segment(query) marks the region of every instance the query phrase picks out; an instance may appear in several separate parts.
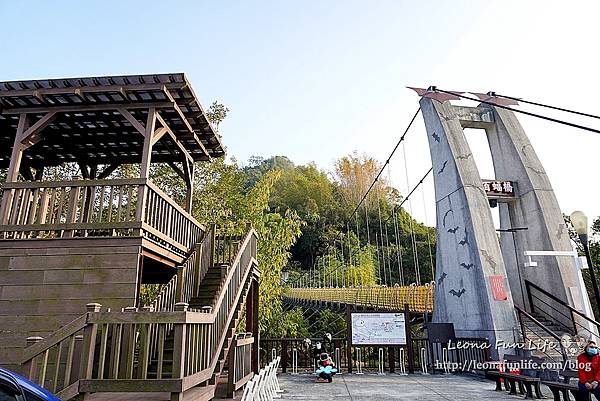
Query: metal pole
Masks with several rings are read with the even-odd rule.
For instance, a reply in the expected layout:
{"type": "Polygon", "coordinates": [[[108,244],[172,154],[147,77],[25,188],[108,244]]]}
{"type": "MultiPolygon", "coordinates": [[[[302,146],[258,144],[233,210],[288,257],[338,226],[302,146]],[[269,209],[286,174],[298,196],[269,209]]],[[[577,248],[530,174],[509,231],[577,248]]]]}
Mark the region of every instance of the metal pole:
{"type": "Polygon", "coordinates": [[[600,293],[595,275],[594,268],[589,249],[588,242],[588,238],[587,234],[580,234],[579,237],[582,243],[591,277],[592,285],[595,297],[597,308],[600,308],[600,293]]]}

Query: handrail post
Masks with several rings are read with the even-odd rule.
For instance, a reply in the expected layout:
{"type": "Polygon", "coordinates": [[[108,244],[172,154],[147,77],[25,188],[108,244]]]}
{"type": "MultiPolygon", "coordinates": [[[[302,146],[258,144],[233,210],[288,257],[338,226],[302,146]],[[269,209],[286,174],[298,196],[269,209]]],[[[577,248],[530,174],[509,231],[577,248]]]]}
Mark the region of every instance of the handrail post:
{"type": "MultiPolygon", "coordinates": [[[[173,357],[172,377],[175,379],[183,378],[185,376],[186,356],[187,330],[187,323],[178,323],[174,325],[174,334],[173,357]]],[[[175,312],[187,312],[189,304],[180,302],[175,304],[175,312]]]]}
{"type": "MultiPolygon", "coordinates": [[[[534,308],[533,298],[531,288],[530,282],[527,280],[525,280],[525,285],[527,293],[527,296],[529,304],[530,309],[532,313],[535,311],[534,308]]],[[[524,307],[525,309],[525,304],[524,307]]]]}
{"type": "MultiPolygon", "coordinates": [[[[81,361],[79,379],[92,379],[94,356],[97,332],[97,324],[88,324],[84,329],[82,346],[81,351],[81,361]]],[[[100,312],[102,305],[98,303],[87,303],[86,307],[88,314],[100,312]]]]}
{"type": "Polygon", "coordinates": [[[287,339],[283,339],[281,345],[282,348],[281,353],[281,363],[282,373],[287,373],[288,357],[288,341],[287,339]]]}
{"type": "MultiPolygon", "coordinates": [[[[24,367],[24,371],[25,377],[29,379],[30,381],[35,382],[37,373],[37,365],[36,361],[37,357],[34,357],[27,361],[24,367]]],[[[26,338],[27,347],[37,343],[43,341],[43,338],[38,336],[35,336],[26,338]]]]}
{"type": "Polygon", "coordinates": [[[211,223],[209,235],[211,235],[211,242],[210,259],[209,268],[212,268],[215,264],[217,244],[216,243],[216,224],[213,223],[212,225],[211,223]]]}
{"type": "Polygon", "coordinates": [[[176,303],[185,302],[183,298],[183,293],[184,293],[183,289],[185,285],[184,281],[188,278],[184,276],[184,267],[182,266],[177,266],[176,270],[177,280],[175,295],[175,301],[176,303]]]}
{"type": "Polygon", "coordinates": [[[236,370],[236,356],[238,339],[237,336],[234,336],[229,350],[228,361],[228,365],[229,369],[227,375],[227,398],[234,398],[235,394],[236,370]]]}

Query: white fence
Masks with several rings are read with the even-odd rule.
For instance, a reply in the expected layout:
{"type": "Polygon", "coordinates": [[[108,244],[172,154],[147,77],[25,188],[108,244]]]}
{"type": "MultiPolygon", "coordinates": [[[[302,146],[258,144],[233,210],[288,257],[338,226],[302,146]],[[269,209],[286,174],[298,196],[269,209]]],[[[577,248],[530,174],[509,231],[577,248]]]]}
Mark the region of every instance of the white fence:
{"type": "Polygon", "coordinates": [[[254,376],[252,380],[246,385],[242,396],[241,401],[271,401],[276,398],[280,398],[283,391],[280,389],[277,377],[277,372],[280,362],[280,357],[277,357],[264,368],[260,370],[259,374],[254,376]]]}

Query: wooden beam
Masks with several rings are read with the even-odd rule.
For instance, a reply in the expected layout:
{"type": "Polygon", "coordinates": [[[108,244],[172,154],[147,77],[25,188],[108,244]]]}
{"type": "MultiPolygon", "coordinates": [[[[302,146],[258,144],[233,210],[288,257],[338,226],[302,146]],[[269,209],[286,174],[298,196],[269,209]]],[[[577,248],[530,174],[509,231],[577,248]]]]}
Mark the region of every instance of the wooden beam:
{"type": "MultiPolygon", "coordinates": [[[[182,121],[185,125],[188,130],[193,137],[198,146],[199,146],[208,158],[210,161],[212,158],[205,147],[200,140],[192,127],[188,122],[186,117],[167,89],[167,94],[168,98],[174,102],[174,108],[177,113],[182,121]]],[[[217,133],[213,128],[213,132],[217,133]]],[[[209,123],[210,126],[210,122],[209,123]]]]}
{"type": "Polygon", "coordinates": [[[186,193],[185,208],[187,212],[191,214],[192,210],[193,202],[194,180],[194,162],[188,163],[187,159],[183,161],[184,165],[184,172],[187,176],[186,181],[186,187],[187,185],[186,193]]]}
{"type": "Polygon", "coordinates": [[[128,109],[146,109],[150,107],[158,109],[166,109],[173,108],[175,103],[170,101],[165,101],[149,102],[133,102],[129,104],[122,104],[118,103],[114,104],[101,104],[79,105],[66,105],[58,106],[36,107],[20,107],[16,108],[4,107],[2,113],[5,115],[34,114],[46,113],[52,111],[59,113],[91,112],[106,111],[114,111],[121,107],[125,107],[128,109]]]}
{"type": "MultiPolygon", "coordinates": [[[[31,89],[13,90],[0,92],[0,98],[5,97],[9,98],[19,96],[32,96],[38,98],[45,95],[75,95],[79,96],[84,93],[95,93],[118,92],[124,93],[126,85],[100,85],[98,86],[85,86],[78,88],[69,87],[59,88],[49,88],[31,89]]],[[[166,85],[161,83],[157,84],[136,84],[130,87],[133,91],[150,91],[155,90],[166,91],[166,85]]]]}
{"type": "Polygon", "coordinates": [[[20,144],[23,150],[24,150],[30,147],[41,140],[41,131],[50,124],[56,117],[56,112],[52,111],[47,113],[28,129],[22,133],[19,139],[20,144]]]}
{"type": "Polygon", "coordinates": [[[120,163],[114,163],[109,165],[102,171],[102,172],[98,174],[98,179],[104,179],[106,178],[120,166],[120,163]]]}
{"type": "Polygon", "coordinates": [[[163,118],[157,112],[157,119],[161,124],[163,127],[167,129],[167,133],[171,138],[175,144],[179,149],[181,151],[185,158],[193,162],[193,158],[192,157],[187,150],[179,140],[163,118]]]}
{"type": "Polygon", "coordinates": [[[146,135],[146,127],[143,126],[127,109],[123,107],[116,108],[132,125],[134,127],[143,135],[146,135]]]}
{"type": "Polygon", "coordinates": [[[177,103],[168,90],[166,92],[168,99],[174,103],[174,109],[190,133],[194,133],[193,129],[187,120],[186,116],[184,114],[180,108],[177,103]]]}
{"type": "Polygon", "coordinates": [[[152,145],[156,144],[167,132],[168,134],[168,128],[162,127],[161,127],[154,132],[152,140],[152,145]]]}
{"type": "MultiPolygon", "coordinates": [[[[186,176],[184,172],[173,162],[167,162],[167,163],[177,174],[179,176],[185,181],[186,180],[186,176]]],[[[185,165],[185,162],[184,163],[185,165]]]]}
{"type": "Polygon", "coordinates": [[[145,129],[142,133],[144,136],[144,140],[142,158],[141,166],[140,171],[140,178],[148,178],[149,174],[149,170],[151,161],[152,145],[152,138],[155,128],[157,117],[157,113],[155,108],[152,107],[148,109],[147,120],[145,129]]]}
{"type": "MultiPolygon", "coordinates": [[[[28,124],[28,118],[26,114],[21,114],[19,120],[13,146],[9,168],[7,174],[6,183],[16,182],[17,180],[21,164],[23,154],[23,150],[19,140],[27,128],[28,124]]],[[[10,206],[13,201],[15,190],[6,191],[5,189],[0,206],[0,224],[6,224],[8,219],[9,209],[10,206]]]]}
{"type": "Polygon", "coordinates": [[[27,128],[28,122],[28,118],[26,114],[21,114],[19,119],[11,156],[9,170],[8,170],[6,182],[13,182],[17,180],[19,170],[22,158],[23,150],[21,143],[21,138],[25,135],[23,135],[27,128]]]}

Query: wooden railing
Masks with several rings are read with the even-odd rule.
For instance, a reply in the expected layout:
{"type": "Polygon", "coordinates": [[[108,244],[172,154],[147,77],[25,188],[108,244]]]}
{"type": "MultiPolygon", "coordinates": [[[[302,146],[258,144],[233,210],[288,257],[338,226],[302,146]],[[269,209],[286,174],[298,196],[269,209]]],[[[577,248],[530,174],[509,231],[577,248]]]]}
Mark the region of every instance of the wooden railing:
{"type": "Polygon", "coordinates": [[[433,284],[428,284],[424,285],[398,286],[391,287],[377,286],[312,288],[287,288],[284,295],[294,301],[301,302],[305,301],[312,302],[324,302],[355,305],[379,308],[380,309],[399,310],[404,308],[404,304],[408,304],[411,312],[432,312],[434,299],[434,290],[435,288],[433,284]]]}
{"type": "Polygon", "coordinates": [[[54,392],[66,400],[82,393],[101,392],[165,392],[180,393],[214,378],[215,373],[220,372],[220,355],[232,340],[234,327],[252,279],[251,273],[256,267],[256,233],[251,228],[241,244],[238,253],[232,262],[213,310],[206,308],[201,312],[188,310],[188,304],[183,302],[172,304],[172,299],[177,297],[178,278],[174,278],[161,292],[152,306],[141,309],[127,308],[119,312],[101,311],[100,304],[89,304],[87,313],[45,339],[31,337],[30,342],[37,342],[24,350],[23,364],[26,368],[26,375],[33,381],[54,392]]]}
{"type": "Polygon", "coordinates": [[[186,255],[190,249],[199,239],[204,230],[202,225],[147,179],[119,179],[115,180],[86,180],[51,182],[20,182],[3,184],[2,208],[0,212],[0,235],[6,239],[45,238],[98,237],[115,237],[143,235],[176,254],[186,255]]]}
{"type": "Polygon", "coordinates": [[[255,340],[251,333],[243,333],[237,335],[233,340],[229,353],[228,362],[228,372],[227,395],[228,398],[234,398],[236,392],[250,380],[251,380],[254,374],[252,371],[251,356],[252,348],[255,340]]]}

